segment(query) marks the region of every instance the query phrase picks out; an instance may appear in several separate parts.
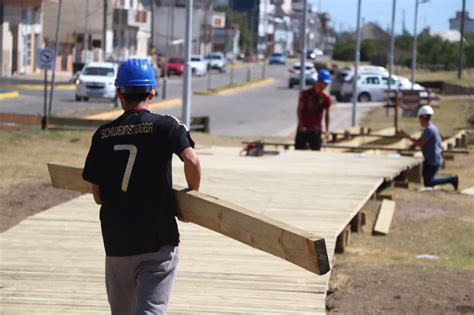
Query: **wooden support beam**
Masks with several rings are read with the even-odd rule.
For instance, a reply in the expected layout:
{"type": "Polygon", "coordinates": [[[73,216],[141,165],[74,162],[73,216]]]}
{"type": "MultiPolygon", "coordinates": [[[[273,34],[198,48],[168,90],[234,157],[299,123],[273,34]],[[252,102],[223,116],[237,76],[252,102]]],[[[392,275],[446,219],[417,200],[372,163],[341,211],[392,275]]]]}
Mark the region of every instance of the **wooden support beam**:
{"type": "Polygon", "coordinates": [[[336,244],[335,251],[337,253],[344,253],[346,249],[350,242],[350,237],[351,229],[349,224],[338,236],[336,240],[336,244]]]}
{"type": "Polygon", "coordinates": [[[376,200],[377,199],[379,201],[381,201],[385,199],[391,200],[393,199],[392,195],[382,194],[377,194],[376,200]]]}
{"type": "Polygon", "coordinates": [[[358,212],[351,221],[350,224],[352,233],[353,232],[361,232],[362,230],[362,213],[360,212],[358,212]]]}
{"type": "Polygon", "coordinates": [[[395,209],[395,202],[390,200],[382,200],[382,202],[380,207],[374,224],[373,231],[373,235],[387,235],[389,231],[391,223],[395,209]]]}
{"type": "MultiPolygon", "coordinates": [[[[192,191],[176,186],[174,190],[184,220],[200,225],[246,244],[281,258],[319,275],[327,273],[330,268],[325,242],[323,238],[301,230],[271,218],[204,194],[196,191],[192,191]]],[[[82,179],[82,168],[68,166],[55,163],[48,163],[48,168],[51,178],[54,187],[79,191],[85,193],[91,192],[91,185],[82,179]]]]}
{"type": "Polygon", "coordinates": [[[422,182],[422,164],[419,164],[406,171],[407,173],[407,178],[408,182],[411,182],[421,184],[422,182]]]}

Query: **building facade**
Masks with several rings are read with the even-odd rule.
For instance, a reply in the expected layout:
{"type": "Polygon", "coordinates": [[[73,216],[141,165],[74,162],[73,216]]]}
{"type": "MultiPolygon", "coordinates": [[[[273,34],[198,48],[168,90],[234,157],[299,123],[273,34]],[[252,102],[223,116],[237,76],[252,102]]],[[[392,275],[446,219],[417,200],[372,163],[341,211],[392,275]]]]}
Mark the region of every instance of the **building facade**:
{"type": "Polygon", "coordinates": [[[0,2],[0,59],[1,63],[0,72],[0,76],[7,77],[17,74],[26,74],[33,73],[36,68],[35,62],[36,54],[36,49],[40,47],[42,30],[41,25],[41,0],[4,0],[0,2]]]}
{"type": "MultiPolygon", "coordinates": [[[[449,20],[450,24],[450,29],[453,30],[461,30],[462,12],[463,11],[457,11],[456,14],[455,18],[453,18],[449,20]]],[[[474,33],[474,19],[469,18],[469,12],[465,10],[464,21],[464,32],[467,33],[474,33]]]]}

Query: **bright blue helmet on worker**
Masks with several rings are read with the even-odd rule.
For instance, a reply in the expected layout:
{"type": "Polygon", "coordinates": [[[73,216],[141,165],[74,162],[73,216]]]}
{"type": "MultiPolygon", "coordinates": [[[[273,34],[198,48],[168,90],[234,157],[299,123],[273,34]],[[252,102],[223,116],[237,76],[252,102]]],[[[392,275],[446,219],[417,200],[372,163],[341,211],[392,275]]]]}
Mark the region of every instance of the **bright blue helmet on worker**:
{"type": "Polygon", "coordinates": [[[325,82],[323,83],[330,84],[331,82],[331,75],[329,71],[325,69],[322,69],[318,71],[318,81],[325,82]]]}
{"type": "Polygon", "coordinates": [[[119,66],[117,76],[115,82],[115,87],[120,88],[123,93],[132,93],[149,92],[157,85],[155,77],[154,69],[150,62],[144,59],[127,59],[119,66]]]}

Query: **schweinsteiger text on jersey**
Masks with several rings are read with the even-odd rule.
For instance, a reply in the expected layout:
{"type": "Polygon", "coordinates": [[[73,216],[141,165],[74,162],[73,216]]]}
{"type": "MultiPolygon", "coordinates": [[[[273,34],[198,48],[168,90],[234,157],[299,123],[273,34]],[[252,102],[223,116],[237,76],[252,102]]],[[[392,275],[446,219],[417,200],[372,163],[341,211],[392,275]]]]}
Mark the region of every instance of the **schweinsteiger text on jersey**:
{"type": "Polygon", "coordinates": [[[146,134],[153,132],[153,124],[144,122],[144,123],[135,124],[127,125],[123,125],[113,126],[108,128],[104,128],[101,132],[101,139],[104,139],[110,137],[127,135],[146,134]]]}

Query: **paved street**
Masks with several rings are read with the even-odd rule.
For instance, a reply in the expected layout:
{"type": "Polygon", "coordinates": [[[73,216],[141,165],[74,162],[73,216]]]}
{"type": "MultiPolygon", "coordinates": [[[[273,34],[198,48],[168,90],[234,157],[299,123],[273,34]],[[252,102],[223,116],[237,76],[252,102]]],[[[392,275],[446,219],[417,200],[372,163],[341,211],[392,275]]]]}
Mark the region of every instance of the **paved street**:
{"type": "MultiPolygon", "coordinates": [[[[210,116],[211,126],[211,133],[218,135],[241,136],[286,136],[294,132],[296,125],[296,107],[298,92],[297,88],[290,90],[287,86],[289,64],[285,66],[267,66],[266,70],[267,76],[275,78],[273,83],[222,96],[204,96],[192,95],[192,116],[210,116]]],[[[43,110],[43,91],[20,90],[20,97],[15,99],[8,99],[0,100],[0,112],[9,112],[31,114],[40,114],[43,110]]],[[[53,104],[53,112],[64,114],[76,112],[91,108],[110,108],[110,102],[97,100],[86,102],[75,102],[74,97],[74,91],[67,91],[61,90],[56,92],[53,104]]],[[[331,130],[350,127],[351,123],[352,104],[346,103],[338,103],[333,106],[331,112],[331,130]]],[[[168,98],[181,97],[182,91],[182,79],[173,76],[168,82],[168,98]]],[[[224,74],[212,73],[210,82],[212,87],[225,85],[230,83],[231,69],[224,74]]],[[[204,89],[208,86],[208,77],[193,77],[192,86],[194,91],[204,89]]],[[[234,82],[245,81],[247,76],[247,70],[245,66],[234,69],[234,82]]],[[[181,105],[159,109],[159,113],[181,116],[181,105]]],[[[362,117],[366,112],[375,106],[380,106],[380,103],[358,104],[358,118],[362,117]]],[[[262,65],[253,65],[251,69],[251,78],[260,78],[262,74],[262,65]]],[[[162,91],[160,86],[159,90],[160,96],[162,91]]]]}

